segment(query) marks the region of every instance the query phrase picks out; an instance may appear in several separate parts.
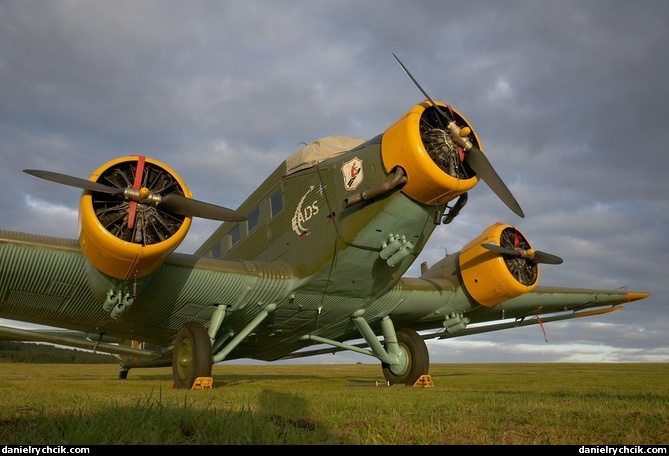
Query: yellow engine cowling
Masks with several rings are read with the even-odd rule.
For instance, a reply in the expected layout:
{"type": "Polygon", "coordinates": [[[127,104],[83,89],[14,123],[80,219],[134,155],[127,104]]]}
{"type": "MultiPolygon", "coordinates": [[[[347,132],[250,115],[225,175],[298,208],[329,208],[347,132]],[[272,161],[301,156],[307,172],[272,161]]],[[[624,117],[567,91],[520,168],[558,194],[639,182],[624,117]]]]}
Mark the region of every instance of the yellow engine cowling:
{"type": "Polygon", "coordinates": [[[514,244],[527,250],[531,248],[523,234],[512,225],[497,223],[487,228],[483,233],[463,247],[459,256],[459,266],[462,283],[468,293],[476,302],[487,307],[492,307],[500,303],[532,291],[537,285],[539,280],[539,268],[538,264],[516,257],[509,257],[486,249],[482,244],[493,244],[513,248],[514,244]]]}
{"type": "MultiPolygon", "coordinates": [[[[123,280],[129,280],[143,277],[156,270],[184,239],[191,225],[191,218],[168,213],[155,205],[136,203],[136,221],[128,228],[130,202],[116,195],[85,191],[80,199],[79,212],[80,231],[79,236],[79,243],[85,256],[97,270],[109,276],[123,280]]],[[[147,157],[141,157],[144,161],[142,166],[144,179],[142,186],[154,192],[177,193],[188,198],[192,196],[190,191],[178,175],[163,163],[147,157]]],[[[121,188],[133,185],[134,176],[138,166],[139,156],[125,156],[105,163],[90,176],[89,180],[121,188]]]]}
{"type": "MultiPolygon", "coordinates": [[[[403,168],[407,176],[407,181],[402,190],[407,195],[415,200],[425,204],[439,204],[446,203],[473,188],[479,182],[475,172],[469,168],[463,160],[465,151],[458,145],[458,141],[444,127],[442,118],[430,103],[424,102],[416,105],[384,132],[381,145],[382,156],[385,170],[390,173],[396,166],[403,168]]],[[[458,126],[460,135],[482,150],[479,139],[467,120],[452,108],[440,102],[435,103],[452,116],[458,126]]]]}

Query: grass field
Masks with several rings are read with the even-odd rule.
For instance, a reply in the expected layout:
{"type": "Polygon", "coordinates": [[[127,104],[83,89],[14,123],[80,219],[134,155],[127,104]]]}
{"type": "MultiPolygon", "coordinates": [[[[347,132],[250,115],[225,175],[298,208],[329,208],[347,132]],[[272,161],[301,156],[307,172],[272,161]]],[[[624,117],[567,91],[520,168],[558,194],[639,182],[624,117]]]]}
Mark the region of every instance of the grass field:
{"type": "Polygon", "coordinates": [[[5,444],[338,444],[508,444],[665,445],[669,443],[669,364],[437,364],[431,366],[432,387],[385,386],[380,366],[373,364],[330,365],[215,365],[213,390],[172,390],[171,369],[132,369],[127,380],[118,380],[116,365],[65,365],[0,363],[0,443],[5,444]]]}

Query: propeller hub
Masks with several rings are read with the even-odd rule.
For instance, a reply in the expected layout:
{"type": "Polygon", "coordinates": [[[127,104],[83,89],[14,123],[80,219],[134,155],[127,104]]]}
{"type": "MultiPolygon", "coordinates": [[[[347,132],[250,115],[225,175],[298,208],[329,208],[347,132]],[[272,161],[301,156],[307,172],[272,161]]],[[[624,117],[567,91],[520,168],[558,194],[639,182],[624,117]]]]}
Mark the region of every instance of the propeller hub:
{"type": "Polygon", "coordinates": [[[452,138],[462,147],[466,150],[469,151],[473,146],[472,142],[467,138],[471,130],[469,127],[465,127],[461,128],[452,120],[447,126],[452,138]],[[463,129],[465,131],[463,134],[463,129]]]}
{"type": "Polygon", "coordinates": [[[140,189],[135,189],[131,187],[127,187],[123,189],[123,196],[128,200],[151,205],[156,206],[161,203],[161,195],[157,193],[151,192],[148,188],[144,187],[140,189]]]}

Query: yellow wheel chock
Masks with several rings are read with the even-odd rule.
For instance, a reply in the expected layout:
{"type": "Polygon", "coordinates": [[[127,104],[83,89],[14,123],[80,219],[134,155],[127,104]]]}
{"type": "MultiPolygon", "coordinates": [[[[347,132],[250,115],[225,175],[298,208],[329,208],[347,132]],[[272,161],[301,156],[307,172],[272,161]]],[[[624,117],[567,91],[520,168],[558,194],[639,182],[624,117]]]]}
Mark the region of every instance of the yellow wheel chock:
{"type": "Polygon", "coordinates": [[[434,387],[434,385],[432,380],[431,375],[421,375],[416,381],[413,385],[413,387],[434,387]]]}
{"type": "Polygon", "coordinates": [[[193,390],[197,390],[212,389],[213,383],[213,378],[209,377],[199,377],[197,378],[196,378],[191,389],[193,390]]]}

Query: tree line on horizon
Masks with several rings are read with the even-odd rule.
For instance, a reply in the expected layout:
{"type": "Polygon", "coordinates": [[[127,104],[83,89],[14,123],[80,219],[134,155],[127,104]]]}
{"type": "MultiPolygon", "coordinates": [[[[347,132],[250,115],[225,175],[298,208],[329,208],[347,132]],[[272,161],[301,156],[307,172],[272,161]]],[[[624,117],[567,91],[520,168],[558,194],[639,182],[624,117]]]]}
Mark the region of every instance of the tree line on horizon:
{"type": "Polygon", "coordinates": [[[74,349],[63,348],[47,344],[28,342],[11,342],[0,341],[0,363],[25,363],[48,364],[108,364],[119,363],[119,359],[112,355],[92,352],[74,349]]]}

